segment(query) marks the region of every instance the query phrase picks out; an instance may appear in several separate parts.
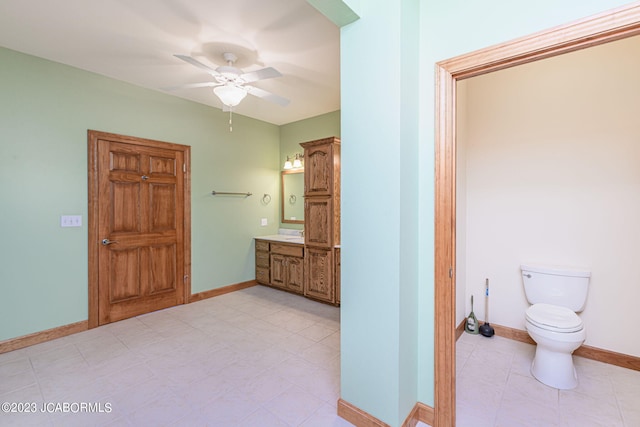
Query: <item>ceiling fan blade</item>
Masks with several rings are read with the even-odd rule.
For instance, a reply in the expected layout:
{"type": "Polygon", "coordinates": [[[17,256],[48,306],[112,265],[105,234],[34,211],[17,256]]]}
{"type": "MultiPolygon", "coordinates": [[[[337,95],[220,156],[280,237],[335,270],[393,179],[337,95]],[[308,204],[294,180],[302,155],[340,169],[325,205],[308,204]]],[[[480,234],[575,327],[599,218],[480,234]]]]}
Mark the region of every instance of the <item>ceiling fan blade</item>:
{"type": "Polygon", "coordinates": [[[189,56],[175,54],[174,56],[182,60],[203,70],[214,76],[219,74],[215,71],[215,70],[208,66],[204,64],[189,56]]]}
{"type": "Polygon", "coordinates": [[[214,82],[204,82],[200,83],[194,83],[168,87],[164,87],[161,89],[168,91],[173,91],[183,89],[188,89],[206,87],[213,87],[218,86],[221,84],[214,82]]]}
{"type": "Polygon", "coordinates": [[[253,86],[244,86],[248,93],[252,95],[283,106],[287,106],[291,101],[288,99],[253,86]]]}
{"type": "Polygon", "coordinates": [[[242,74],[241,77],[245,82],[249,83],[254,81],[272,78],[279,77],[283,75],[273,67],[269,67],[258,70],[242,74]]]}

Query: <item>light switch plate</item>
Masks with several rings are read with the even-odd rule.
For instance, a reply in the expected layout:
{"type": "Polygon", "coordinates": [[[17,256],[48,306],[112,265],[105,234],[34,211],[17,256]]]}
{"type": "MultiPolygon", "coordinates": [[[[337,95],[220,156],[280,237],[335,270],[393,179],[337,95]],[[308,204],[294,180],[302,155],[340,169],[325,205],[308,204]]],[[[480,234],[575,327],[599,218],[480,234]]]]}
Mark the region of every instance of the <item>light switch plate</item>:
{"type": "Polygon", "coordinates": [[[261,226],[267,226],[268,224],[267,218],[261,218],[261,226]]]}
{"type": "Polygon", "coordinates": [[[63,227],[81,227],[82,225],[82,216],[80,215],[62,215],[60,218],[60,226],[63,227]]]}

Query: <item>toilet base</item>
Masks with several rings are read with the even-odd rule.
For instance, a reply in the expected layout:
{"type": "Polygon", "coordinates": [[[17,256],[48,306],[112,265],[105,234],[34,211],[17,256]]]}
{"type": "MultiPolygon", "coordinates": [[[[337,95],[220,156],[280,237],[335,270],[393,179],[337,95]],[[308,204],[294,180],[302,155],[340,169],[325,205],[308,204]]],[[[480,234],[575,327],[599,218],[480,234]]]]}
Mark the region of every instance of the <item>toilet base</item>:
{"type": "Polygon", "coordinates": [[[539,381],[544,384],[557,389],[574,389],[578,384],[577,374],[574,366],[572,353],[560,353],[541,348],[539,344],[536,348],[535,356],[531,366],[531,374],[539,381]]]}

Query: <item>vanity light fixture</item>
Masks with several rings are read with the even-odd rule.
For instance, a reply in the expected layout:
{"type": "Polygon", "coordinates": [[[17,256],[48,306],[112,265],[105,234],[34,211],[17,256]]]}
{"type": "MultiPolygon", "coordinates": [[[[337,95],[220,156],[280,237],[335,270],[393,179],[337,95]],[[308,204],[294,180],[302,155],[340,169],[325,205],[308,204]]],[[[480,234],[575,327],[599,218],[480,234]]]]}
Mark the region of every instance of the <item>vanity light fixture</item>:
{"type": "Polygon", "coordinates": [[[293,166],[289,156],[287,156],[287,160],[286,160],[284,165],[283,168],[285,170],[289,170],[293,168],[293,166]]]}
{"type": "Polygon", "coordinates": [[[283,168],[285,170],[298,169],[302,169],[303,167],[302,160],[304,156],[303,154],[297,153],[296,152],[293,162],[291,161],[291,157],[287,155],[283,168]]]}
{"type": "Polygon", "coordinates": [[[297,153],[293,162],[293,165],[292,165],[294,169],[302,168],[303,167],[301,159],[303,156],[297,153]]]}

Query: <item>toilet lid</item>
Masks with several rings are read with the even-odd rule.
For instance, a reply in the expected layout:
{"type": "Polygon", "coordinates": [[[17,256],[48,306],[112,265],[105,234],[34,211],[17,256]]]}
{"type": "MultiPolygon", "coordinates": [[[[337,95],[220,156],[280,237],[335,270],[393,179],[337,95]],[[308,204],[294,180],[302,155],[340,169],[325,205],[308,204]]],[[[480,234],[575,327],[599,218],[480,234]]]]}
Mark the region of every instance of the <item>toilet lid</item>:
{"type": "Polygon", "coordinates": [[[575,312],[567,308],[543,303],[539,303],[533,305],[527,309],[525,315],[526,319],[535,325],[544,329],[567,333],[581,330],[583,327],[582,321],[575,312]]]}

